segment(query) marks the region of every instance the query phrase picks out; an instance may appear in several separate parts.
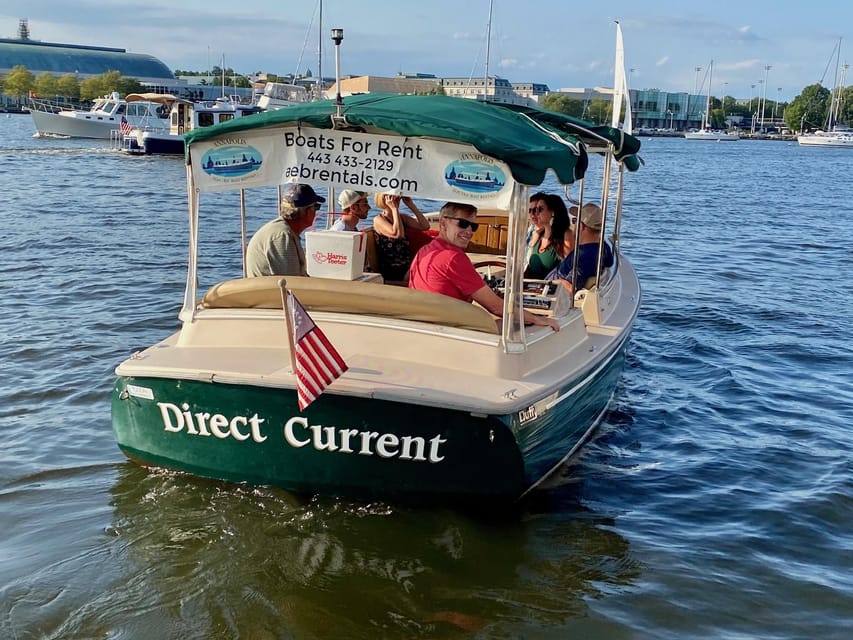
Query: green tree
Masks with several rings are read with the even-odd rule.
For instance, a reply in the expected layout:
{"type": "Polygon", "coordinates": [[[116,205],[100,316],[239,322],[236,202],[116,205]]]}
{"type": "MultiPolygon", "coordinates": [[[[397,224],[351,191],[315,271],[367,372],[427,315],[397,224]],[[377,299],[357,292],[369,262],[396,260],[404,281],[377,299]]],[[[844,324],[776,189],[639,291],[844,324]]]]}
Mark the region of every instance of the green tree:
{"type": "Polygon", "coordinates": [[[44,98],[53,98],[58,96],[58,81],[56,76],[48,72],[42,72],[35,80],[34,90],[37,96],[44,98]]]}
{"type": "Polygon", "coordinates": [[[20,97],[27,96],[34,86],[35,82],[35,77],[24,65],[16,65],[5,78],[4,87],[4,93],[7,95],[20,97]]]}
{"type": "Polygon", "coordinates": [[[143,90],[141,83],[135,78],[124,77],[117,71],[109,71],[109,72],[83,80],[80,85],[80,98],[84,100],[90,100],[110,93],[116,91],[123,95],[130,93],[139,92],[143,90]]]}
{"type": "Polygon", "coordinates": [[[796,96],[784,112],[784,119],[787,127],[793,131],[798,131],[823,127],[826,120],[830,101],[830,90],[819,84],[812,84],[804,88],[800,95],[796,96]]]}
{"type": "Polygon", "coordinates": [[[72,99],[78,99],[80,96],[80,83],[75,75],[70,73],[62,76],[57,80],[57,95],[72,99]]]}
{"type": "Polygon", "coordinates": [[[556,93],[549,93],[541,99],[541,106],[545,109],[558,112],[578,118],[582,117],[584,110],[583,100],[572,99],[564,94],[556,93]]]}
{"type": "Polygon", "coordinates": [[[839,122],[848,126],[853,125],[853,86],[850,86],[843,89],[842,96],[842,101],[839,118],[839,122]]]}
{"type": "Polygon", "coordinates": [[[598,98],[590,101],[587,109],[588,119],[597,124],[604,124],[609,123],[612,111],[612,101],[598,98]]]}

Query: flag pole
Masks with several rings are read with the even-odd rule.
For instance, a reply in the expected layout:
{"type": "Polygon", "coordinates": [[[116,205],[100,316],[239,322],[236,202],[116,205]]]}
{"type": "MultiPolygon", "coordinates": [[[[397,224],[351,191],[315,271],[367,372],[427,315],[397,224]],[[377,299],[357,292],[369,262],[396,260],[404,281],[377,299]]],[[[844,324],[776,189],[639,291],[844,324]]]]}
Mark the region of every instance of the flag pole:
{"type": "Polygon", "coordinates": [[[282,278],[278,283],[281,290],[283,308],[286,322],[290,353],[291,367],[291,373],[295,375],[297,370],[296,365],[295,344],[293,324],[293,320],[288,299],[288,292],[286,279],[282,278]]]}

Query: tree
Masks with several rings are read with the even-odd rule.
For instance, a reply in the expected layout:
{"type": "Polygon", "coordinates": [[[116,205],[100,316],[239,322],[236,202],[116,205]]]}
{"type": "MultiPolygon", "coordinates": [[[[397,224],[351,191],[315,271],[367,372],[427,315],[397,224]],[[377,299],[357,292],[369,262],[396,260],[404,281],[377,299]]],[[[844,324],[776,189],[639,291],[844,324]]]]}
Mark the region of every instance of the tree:
{"type": "Polygon", "coordinates": [[[584,108],[582,100],[572,99],[564,94],[556,93],[549,93],[541,99],[541,106],[545,109],[558,112],[575,117],[581,118],[583,114],[584,108]]]}
{"type": "Polygon", "coordinates": [[[124,77],[117,71],[109,71],[109,72],[83,80],[80,86],[80,98],[84,100],[90,100],[110,93],[116,91],[123,95],[130,93],[139,92],[143,90],[141,83],[135,78],[124,77]]]}
{"type": "Polygon", "coordinates": [[[793,131],[799,131],[811,128],[819,128],[824,126],[828,112],[830,100],[830,90],[817,83],[805,87],[800,95],[796,96],[784,112],[784,119],[787,127],[793,131]]]}
{"type": "Polygon", "coordinates": [[[57,80],[57,95],[72,99],[78,99],[80,96],[80,84],[77,78],[74,74],[69,73],[62,76],[57,80]]]}
{"type": "Polygon", "coordinates": [[[58,79],[52,74],[48,72],[42,72],[35,80],[34,90],[37,96],[44,98],[53,98],[58,96],[58,79]]]}
{"type": "Polygon", "coordinates": [[[33,88],[35,83],[35,77],[24,65],[16,65],[5,78],[4,87],[4,94],[19,97],[28,95],[33,88]]]}
{"type": "Polygon", "coordinates": [[[842,93],[842,103],[839,118],[839,123],[847,125],[853,125],[853,86],[845,87],[842,93]]]}
{"type": "Polygon", "coordinates": [[[587,111],[589,120],[597,124],[604,124],[609,123],[612,111],[612,101],[598,98],[590,100],[587,111]]]}

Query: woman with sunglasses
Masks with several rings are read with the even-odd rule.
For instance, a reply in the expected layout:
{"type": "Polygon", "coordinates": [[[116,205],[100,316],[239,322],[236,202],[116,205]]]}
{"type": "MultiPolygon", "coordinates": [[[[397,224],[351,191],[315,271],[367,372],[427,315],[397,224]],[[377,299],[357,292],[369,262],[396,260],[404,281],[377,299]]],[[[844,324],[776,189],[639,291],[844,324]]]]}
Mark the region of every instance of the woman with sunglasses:
{"type": "Polygon", "coordinates": [[[530,201],[529,214],[533,228],[529,240],[525,274],[525,278],[542,279],[560,263],[560,258],[558,249],[562,242],[564,234],[570,225],[568,212],[565,203],[558,195],[539,192],[531,196],[530,201]]]}
{"type": "MultiPolygon", "coordinates": [[[[420,249],[412,262],[409,274],[409,288],[441,294],[468,302],[475,301],[496,317],[501,317],[503,313],[503,300],[486,284],[481,275],[477,272],[465,250],[479,225],[476,221],[477,209],[474,205],[450,202],[441,207],[439,221],[439,235],[428,244],[420,249]]],[[[548,327],[559,332],[560,326],[556,319],[533,314],[524,310],[524,323],[548,327]]]]}
{"type": "Polygon", "coordinates": [[[403,197],[390,193],[377,193],[374,197],[374,201],[380,212],[373,220],[373,228],[375,233],[378,269],[385,281],[399,282],[405,280],[413,255],[408,234],[409,229],[424,231],[430,229],[430,223],[414,203],[410,197],[403,197]],[[416,217],[403,214],[399,209],[401,203],[406,205],[416,217]]]}

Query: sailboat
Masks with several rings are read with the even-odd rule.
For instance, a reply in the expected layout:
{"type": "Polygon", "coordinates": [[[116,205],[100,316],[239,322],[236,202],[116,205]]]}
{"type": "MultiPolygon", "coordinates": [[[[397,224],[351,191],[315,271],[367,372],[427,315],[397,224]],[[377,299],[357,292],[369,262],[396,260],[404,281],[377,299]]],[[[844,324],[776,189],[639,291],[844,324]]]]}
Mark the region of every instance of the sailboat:
{"type": "Polygon", "coordinates": [[[841,51],[841,37],[834,53],[836,60],[836,81],[831,94],[830,108],[827,115],[826,130],[821,130],[808,134],[802,134],[797,137],[798,144],[802,146],[835,147],[853,147],[853,130],[846,126],[838,124],[843,99],[844,83],[846,72],[848,65],[840,65],[841,51]]]}
{"type": "Polygon", "coordinates": [[[739,139],[738,134],[710,128],[710,112],[711,82],[713,66],[713,60],[711,60],[709,67],[709,79],[705,110],[703,114],[702,125],[699,131],[683,133],[685,138],[691,140],[720,141],[735,141],[739,139]]]}

